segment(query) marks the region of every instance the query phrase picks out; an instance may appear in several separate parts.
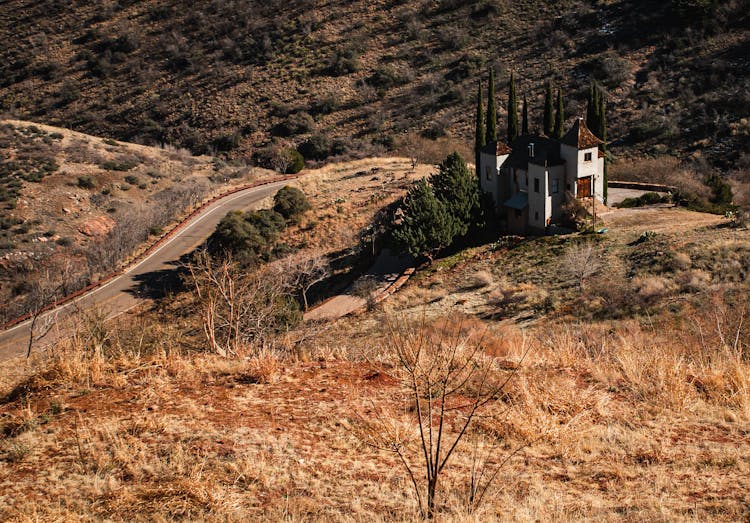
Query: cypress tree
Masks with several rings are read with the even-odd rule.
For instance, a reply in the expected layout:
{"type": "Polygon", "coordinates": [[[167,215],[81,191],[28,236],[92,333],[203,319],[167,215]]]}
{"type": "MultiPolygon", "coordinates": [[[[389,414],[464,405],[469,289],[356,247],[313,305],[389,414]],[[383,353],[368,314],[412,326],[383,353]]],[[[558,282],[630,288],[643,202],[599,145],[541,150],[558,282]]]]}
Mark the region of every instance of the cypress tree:
{"type": "Polygon", "coordinates": [[[564,114],[564,110],[561,92],[558,88],[557,97],[557,111],[555,116],[555,120],[553,133],[553,137],[559,140],[563,137],[564,114]]]}
{"type": "Polygon", "coordinates": [[[601,150],[604,154],[603,186],[603,200],[606,206],[608,196],[608,171],[606,154],[607,150],[606,140],[607,141],[606,119],[605,108],[605,102],[603,94],[600,94],[599,99],[598,112],[599,122],[599,136],[603,142],[600,146],[601,150]]]}
{"type": "Polygon", "coordinates": [[[587,105],[586,124],[590,130],[595,131],[598,127],[598,88],[593,78],[590,83],[587,105]]]}
{"type": "Polygon", "coordinates": [[[477,98],[476,121],[475,144],[475,166],[478,179],[478,183],[481,179],[480,164],[480,150],[486,145],[485,124],[485,119],[483,105],[481,80],[480,79],[478,89],[477,98]]]}
{"type": "Polygon", "coordinates": [[[523,103],[522,122],[522,135],[529,135],[528,116],[528,105],[526,95],[524,95],[523,103]]]}
{"type": "Polygon", "coordinates": [[[512,144],[518,137],[519,133],[518,110],[518,103],[514,73],[511,73],[511,76],[509,84],[508,117],[508,142],[512,144]]]}
{"type": "Polygon", "coordinates": [[[497,121],[495,101],[495,88],[494,69],[490,67],[489,76],[488,99],[486,134],[486,143],[497,142],[497,121]]]}
{"type": "Polygon", "coordinates": [[[605,140],[606,138],[606,118],[604,113],[605,111],[605,100],[602,92],[598,94],[597,101],[596,124],[594,131],[600,139],[605,140]]]}
{"type": "Polygon", "coordinates": [[[553,96],[552,83],[548,82],[546,89],[545,99],[543,128],[544,132],[547,136],[552,136],[553,130],[553,96]]]}

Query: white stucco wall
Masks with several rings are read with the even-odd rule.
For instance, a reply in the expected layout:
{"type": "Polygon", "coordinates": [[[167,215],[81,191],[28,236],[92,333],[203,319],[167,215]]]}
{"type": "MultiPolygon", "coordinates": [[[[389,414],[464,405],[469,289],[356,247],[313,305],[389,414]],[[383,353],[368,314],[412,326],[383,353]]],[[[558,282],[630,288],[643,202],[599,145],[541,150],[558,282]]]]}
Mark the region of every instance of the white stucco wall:
{"type": "Polygon", "coordinates": [[[595,193],[600,200],[603,198],[603,170],[604,164],[603,159],[598,158],[598,147],[579,150],[575,147],[563,144],[561,144],[561,157],[565,160],[567,172],[566,187],[575,196],[577,196],[577,187],[575,181],[580,178],[595,177],[595,193]],[[591,154],[591,161],[585,161],[586,153],[591,154]]]}
{"type": "Polygon", "coordinates": [[[551,204],[551,212],[548,218],[551,217],[553,222],[558,220],[562,215],[562,207],[565,202],[566,196],[566,169],[564,165],[556,165],[548,168],[548,182],[549,196],[551,204]],[[558,193],[552,193],[553,185],[553,180],[558,180],[558,193]]]}
{"type": "Polygon", "coordinates": [[[491,194],[496,206],[500,206],[502,197],[501,190],[500,168],[509,155],[496,156],[491,154],[480,153],[480,185],[483,191],[491,194]]]}
{"type": "Polygon", "coordinates": [[[551,217],[552,211],[552,200],[549,195],[548,178],[548,170],[546,167],[533,164],[529,164],[529,170],[528,174],[529,182],[528,187],[529,209],[529,226],[536,229],[543,229],[546,227],[547,219],[551,217]],[[537,186],[538,181],[538,191],[536,190],[537,186]]]}

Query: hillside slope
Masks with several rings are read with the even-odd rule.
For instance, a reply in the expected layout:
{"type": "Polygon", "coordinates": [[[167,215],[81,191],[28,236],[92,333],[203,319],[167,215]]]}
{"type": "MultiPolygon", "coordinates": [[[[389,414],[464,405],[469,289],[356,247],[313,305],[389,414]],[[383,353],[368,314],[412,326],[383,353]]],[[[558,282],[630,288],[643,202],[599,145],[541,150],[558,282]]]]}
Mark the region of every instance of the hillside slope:
{"type": "Polygon", "coordinates": [[[232,151],[234,155],[249,156],[273,138],[296,145],[320,133],[340,140],[315,139],[305,153],[313,159],[342,154],[359,155],[398,144],[405,131],[432,137],[447,133],[463,143],[472,143],[475,83],[491,63],[498,69],[501,118],[504,111],[504,83],[512,69],[520,80],[520,92],[529,95],[533,128],[539,125],[544,83],[550,79],[564,88],[568,116],[582,115],[589,77],[595,77],[608,89],[610,135],[616,154],[654,153],[701,154],[721,167],[734,167],[750,144],[750,89],[749,0],[728,0],[711,11],[710,2],[674,0],[668,2],[623,0],[542,2],[498,0],[422,0],[417,2],[311,1],[216,0],[194,4],[188,10],[177,0],[107,3],[13,0],[0,5],[0,36],[6,44],[0,52],[0,108],[24,118],[61,124],[94,134],[147,143],[167,142],[197,151],[232,151]]]}
{"type": "Polygon", "coordinates": [[[113,269],[145,242],[159,237],[167,226],[189,208],[201,202],[208,196],[261,175],[259,171],[230,166],[209,156],[195,157],[187,151],[170,147],[157,148],[105,139],[64,129],[21,121],[6,120],[0,123],[0,324],[25,312],[33,295],[49,291],[41,288],[48,283],[62,286],[56,293],[63,295],[74,291],[113,269]]]}
{"type": "MultiPolygon", "coordinates": [[[[424,481],[414,403],[397,346],[420,339],[430,340],[420,347],[481,347],[509,384],[480,414],[440,476],[439,521],[747,521],[750,479],[750,330],[746,316],[749,309],[750,232],[716,216],[663,207],[615,210],[604,216],[608,234],[507,239],[463,250],[420,269],[401,292],[372,311],[331,324],[304,323],[263,341],[252,340],[235,357],[220,357],[210,350],[204,332],[200,296],[190,290],[157,302],[154,307],[107,323],[95,316],[83,317],[75,337],[56,344],[49,356],[0,370],[0,518],[11,520],[192,520],[421,521],[409,475],[392,449],[400,449],[424,481]],[[580,285],[566,268],[568,254],[592,244],[600,270],[580,285]],[[471,480],[496,473],[496,482],[473,514],[471,480]],[[378,441],[395,441],[394,447],[378,447],[378,441]]],[[[339,251],[358,244],[350,229],[404,189],[414,174],[402,158],[376,166],[362,161],[342,171],[338,164],[302,179],[314,209],[282,239],[292,248],[339,251]],[[367,197],[380,185],[379,198],[367,197]]],[[[450,411],[444,429],[453,438],[462,425],[467,395],[450,411]]]]}

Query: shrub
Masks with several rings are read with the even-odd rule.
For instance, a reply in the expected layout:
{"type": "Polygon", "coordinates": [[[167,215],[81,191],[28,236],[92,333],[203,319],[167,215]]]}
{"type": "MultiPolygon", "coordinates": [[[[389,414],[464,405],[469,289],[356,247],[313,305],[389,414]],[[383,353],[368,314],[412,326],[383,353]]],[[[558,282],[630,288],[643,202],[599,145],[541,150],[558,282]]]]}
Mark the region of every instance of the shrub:
{"type": "Polygon", "coordinates": [[[260,259],[268,258],[279,234],[286,225],[284,218],[278,213],[272,210],[265,209],[244,214],[238,211],[229,212],[220,222],[208,242],[209,250],[220,254],[233,254],[241,261],[245,263],[252,263],[260,259]]]}
{"type": "Polygon", "coordinates": [[[609,52],[592,59],[589,64],[592,70],[593,76],[608,87],[615,88],[619,86],[627,79],[630,68],[630,63],[613,52],[609,52]]]}
{"type": "Polygon", "coordinates": [[[132,169],[138,165],[137,162],[129,160],[124,160],[122,161],[106,161],[99,165],[104,169],[112,171],[128,171],[132,169]]]}
{"type": "Polygon", "coordinates": [[[647,205],[652,205],[660,203],[669,203],[672,199],[670,195],[663,195],[653,192],[648,192],[636,198],[627,198],[615,206],[622,208],[628,208],[639,207],[647,205]]]}
{"type": "Polygon", "coordinates": [[[95,182],[91,176],[85,175],[87,176],[78,176],[77,183],[78,187],[85,189],[92,189],[96,186],[95,182]]]}
{"type": "Polygon", "coordinates": [[[276,136],[285,137],[309,133],[315,130],[315,122],[312,116],[305,111],[289,115],[284,121],[276,125],[272,129],[272,134],[276,136]]]}
{"type": "Polygon", "coordinates": [[[274,210],[289,222],[297,222],[302,214],[311,208],[310,204],[305,195],[301,190],[295,187],[285,186],[277,192],[274,198],[274,210]]]}
{"type": "Polygon", "coordinates": [[[327,73],[332,76],[341,76],[353,73],[360,69],[359,57],[359,53],[357,49],[351,46],[335,52],[328,61],[327,73]]]}
{"type": "Polygon", "coordinates": [[[342,154],[347,150],[342,141],[333,141],[321,134],[315,134],[298,146],[298,152],[305,158],[318,161],[326,159],[330,156],[342,154]]]}
{"type": "Polygon", "coordinates": [[[139,185],[140,181],[138,177],[134,175],[126,175],[124,179],[128,184],[135,185],[139,185]]]}
{"type": "Polygon", "coordinates": [[[285,174],[295,174],[300,172],[304,167],[304,159],[302,155],[297,151],[293,149],[288,149],[286,153],[288,157],[289,163],[284,171],[285,174]]]}

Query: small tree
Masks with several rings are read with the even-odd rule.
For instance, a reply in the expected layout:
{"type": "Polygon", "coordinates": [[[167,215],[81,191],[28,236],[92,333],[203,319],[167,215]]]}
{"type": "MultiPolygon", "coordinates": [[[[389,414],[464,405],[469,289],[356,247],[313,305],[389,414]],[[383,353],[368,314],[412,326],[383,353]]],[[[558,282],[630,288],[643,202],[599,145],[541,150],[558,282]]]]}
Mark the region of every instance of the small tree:
{"type": "Polygon", "coordinates": [[[563,126],[565,117],[564,116],[564,110],[562,96],[560,89],[558,89],[557,96],[557,110],[555,116],[555,120],[553,133],[553,137],[557,139],[562,139],[564,132],[563,126]]]}
{"type": "Polygon", "coordinates": [[[303,156],[296,149],[286,148],[279,148],[272,152],[272,163],[275,170],[284,174],[295,174],[301,171],[305,165],[303,156]]]}
{"type": "Polygon", "coordinates": [[[511,73],[511,77],[509,83],[508,115],[508,128],[507,132],[508,142],[512,144],[517,139],[519,135],[518,106],[518,100],[516,90],[516,85],[514,73],[511,73]]]}
{"type": "Polygon", "coordinates": [[[330,268],[325,258],[300,252],[284,259],[279,262],[279,268],[290,280],[291,286],[299,292],[303,305],[303,310],[307,311],[309,307],[307,294],[314,285],[326,279],[330,274],[330,268]]]}
{"type": "Polygon", "coordinates": [[[544,116],[544,120],[543,124],[544,132],[547,136],[552,136],[554,128],[553,107],[553,92],[552,83],[548,81],[546,88],[545,97],[544,116]]]}
{"type": "MultiPolygon", "coordinates": [[[[387,341],[396,358],[395,372],[402,384],[406,416],[392,413],[375,412],[376,422],[360,419],[365,428],[363,436],[366,443],[375,448],[391,452],[397,456],[409,476],[422,517],[433,520],[436,516],[440,482],[444,470],[456,453],[460,443],[470,435],[473,423],[484,414],[485,408],[500,398],[504,389],[516,373],[520,365],[514,370],[502,370],[496,366],[494,359],[486,354],[481,339],[468,337],[462,330],[462,325],[446,323],[442,325],[422,325],[417,328],[391,328],[387,341]]],[[[512,452],[492,471],[471,478],[469,507],[476,508],[487,494],[503,463],[523,448],[521,447],[512,452]]],[[[521,363],[527,353],[524,348],[521,363]]]]}
{"type": "Polygon", "coordinates": [[[403,217],[401,223],[397,224],[392,238],[406,251],[415,257],[426,256],[431,262],[435,254],[452,243],[456,229],[455,221],[444,202],[437,198],[431,186],[425,179],[421,179],[413,186],[409,190],[403,201],[402,207],[403,217]]]}
{"type": "Polygon", "coordinates": [[[285,186],[277,192],[274,198],[274,210],[284,217],[288,221],[294,223],[298,221],[302,214],[311,208],[311,207],[304,193],[298,188],[289,186],[285,186]]]}
{"type": "Polygon", "coordinates": [[[299,323],[301,316],[297,302],[293,298],[289,275],[273,266],[264,266],[257,270],[248,272],[234,263],[230,257],[214,260],[204,251],[198,255],[188,267],[188,280],[192,288],[197,310],[209,350],[224,356],[237,354],[243,348],[252,346],[257,349],[267,348],[273,341],[273,335],[299,323]]]}
{"type": "Polygon", "coordinates": [[[522,131],[521,131],[523,135],[529,135],[528,112],[528,104],[527,99],[525,94],[523,99],[522,122],[522,131]]]}
{"type": "Polygon", "coordinates": [[[588,128],[598,136],[600,136],[598,132],[600,124],[600,112],[599,89],[595,81],[592,79],[590,84],[588,98],[587,107],[586,124],[588,128]]]}
{"type": "Polygon", "coordinates": [[[490,67],[489,76],[488,99],[486,134],[486,143],[492,143],[497,141],[497,115],[495,101],[495,84],[494,69],[490,67]]]}
{"type": "Polygon", "coordinates": [[[29,328],[29,335],[27,346],[26,357],[29,358],[31,354],[33,346],[44,338],[50,333],[57,322],[57,312],[49,310],[54,302],[61,297],[62,284],[55,283],[50,276],[49,272],[45,272],[44,276],[40,277],[33,283],[29,298],[29,313],[30,317],[29,328]]]}
{"type": "Polygon", "coordinates": [[[583,244],[578,244],[570,246],[566,251],[561,260],[561,267],[563,274],[567,275],[571,280],[576,282],[579,288],[583,289],[586,280],[595,274],[601,269],[602,265],[601,261],[593,244],[588,242],[583,244]]]}

